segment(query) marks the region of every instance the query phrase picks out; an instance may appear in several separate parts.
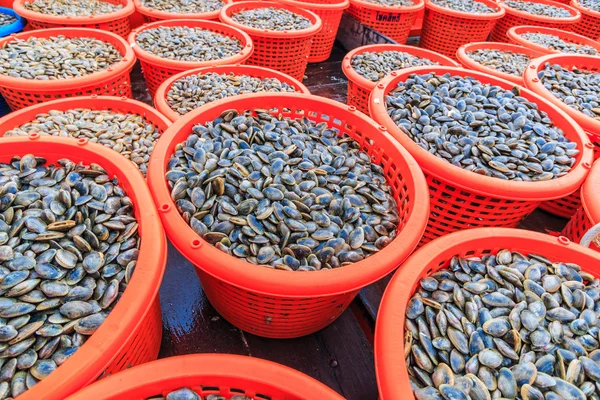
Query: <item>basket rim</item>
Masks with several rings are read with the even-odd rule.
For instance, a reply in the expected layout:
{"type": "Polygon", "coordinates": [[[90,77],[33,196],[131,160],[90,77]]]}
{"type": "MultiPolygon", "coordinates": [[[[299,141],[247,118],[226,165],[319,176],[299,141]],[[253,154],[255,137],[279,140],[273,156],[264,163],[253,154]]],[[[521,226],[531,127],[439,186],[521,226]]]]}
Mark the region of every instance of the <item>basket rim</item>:
{"type": "Polygon", "coordinates": [[[582,186],[580,194],[582,205],[587,216],[592,222],[592,226],[600,222],[600,205],[598,202],[598,197],[597,193],[600,186],[600,162],[597,160],[592,167],[591,171],[586,180],[582,186]]]}
{"type": "Polygon", "coordinates": [[[417,159],[423,171],[450,182],[455,186],[495,198],[527,200],[532,201],[540,201],[563,197],[577,190],[583,182],[591,165],[593,158],[593,146],[584,132],[571,117],[538,94],[523,87],[519,87],[521,94],[533,100],[541,110],[554,109],[562,120],[560,126],[563,131],[571,130],[579,140],[580,155],[572,170],[564,176],[552,180],[533,182],[507,180],[481,175],[465,170],[435,156],[419,146],[399,129],[389,117],[385,105],[385,97],[388,91],[398,83],[412,74],[425,74],[430,73],[443,74],[450,73],[454,76],[470,76],[484,83],[489,83],[510,90],[515,86],[512,82],[493,76],[476,71],[452,67],[429,66],[425,67],[415,67],[393,72],[381,81],[373,91],[370,100],[370,114],[375,121],[381,124],[417,159]]]}
{"type": "MultiPolygon", "coordinates": [[[[161,20],[178,19],[204,19],[209,20],[214,19],[218,19],[219,14],[221,8],[213,11],[201,13],[173,13],[165,11],[156,10],[143,4],[142,0],[132,0],[135,6],[135,10],[145,16],[156,18],[161,20]]],[[[222,0],[225,5],[230,3],[234,0],[222,0]]]]}
{"type": "Polygon", "coordinates": [[[8,43],[17,39],[26,39],[30,37],[46,38],[53,36],[65,36],[69,38],[93,38],[109,43],[108,39],[115,41],[120,42],[122,49],[118,49],[123,57],[120,61],[105,69],[85,76],[68,79],[48,80],[46,81],[11,77],[4,75],[0,75],[0,86],[16,89],[27,89],[27,91],[42,91],[65,90],[87,86],[91,86],[100,83],[129,72],[133,67],[136,61],[136,57],[134,52],[122,37],[114,33],[95,29],[83,28],[50,28],[52,29],[35,30],[13,34],[0,39],[0,49],[8,43]]]}
{"type": "Polygon", "coordinates": [[[425,6],[425,0],[415,0],[413,6],[390,6],[377,4],[373,3],[363,0],[349,0],[351,5],[373,10],[386,12],[390,12],[399,11],[404,13],[421,11],[425,6]]]}
{"type": "Polygon", "coordinates": [[[491,49],[495,50],[508,51],[515,53],[523,54],[527,56],[532,60],[544,54],[532,49],[521,45],[499,42],[473,42],[460,47],[457,51],[457,59],[462,63],[465,68],[490,74],[512,82],[519,85],[524,86],[523,77],[509,74],[483,65],[471,58],[468,54],[470,51],[491,49]]]}
{"type": "MultiPolygon", "coordinates": [[[[579,66],[585,63],[585,65],[594,65],[600,67],[600,57],[593,56],[560,53],[558,54],[552,54],[544,56],[532,61],[524,73],[524,79],[526,87],[541,96],[575,120],[585,131],[592,135],[600,137],[600,121],[594,119],[573,108],[568,106],[546,89],[538,77],[538,73],[545,68],[545,64],[547,63],[571,66],[579,66]]],[[[585,69],[584,66],[579,68],[585,69]]]]}
{"type": "Polygon", "coordinates": [[[239,29],[219,22],[189,18],[187,19],[177,19],[161,20],[145,24],[131,31],[127,40],[138,58],[142,61],[152,64],[161,66],[179,71],[213,65],[214,64],[228,64],[242,62],[249,58],[252,54],[254,50],[253,43],[249,35],[239,29]],[[161,27],[174,27],[179,26],[194,28],[200,28],[213,31],[219,30],[228,32],[232,35],[227,36],[240,40],[242,46],[242,50],[234,55],[216,60],[204,61],[183,61],[165,58],[157,56],[141,48],[136,42],[137,35],[146,30],[161,27]]]}
{"type": "Polygon", "coordinates": [[[322,11],[339,10],[344,10],[350,6],[350,0],[339,0],[335,3],[312,3],[308,1],[298,0],[278,0],[276,1],[282,4],[287,4],[295,7],[307,9],[314,12],[322,11]]]}
{"type": "Polygon", "coordinates": [[[127,182],[126,186],[131,186],[136,195],[131,197],[136,206],[138,222],[143,233],[137,267],[133,277],[118,303],[95,334],[62,365],[45,379],[22,395],[22,399],[63,399],[74,391],[93,381],[114,359],[123,346],[136,331],[151,308],[154,301],[158,299],[158,293],[165,267],[167,254],[165,237],[156,208],[145,206],[152,203],[152,199],[143,177],[133,163],[107,147],[81,139],[48,136],[33,133],[26,137],[7,137],[0,140],[0,149],[4,146],[8,149],[1,152],[3,158],[10,154],[13,147],[26,145],[30,148],[29,152],[38,155],[67,156],[75,161],[96,162],[111,171],[111,175],[119,171],[120,184],[127,182]]]}
{"type": "Polygon", "coordinates": [[[578,54],[562,52],[559,50],[548,48],[525,39],[521,34],[533,32],[535,33],[550,34],[556,36],[565,41],[576,44],[587,45],[596,49],[600,55],[600,42],[591,39],[573,32],[552,28],[527,25],[529,26],[515,26],[510,28],[506,34],[510,40],[518,44],[532,49],[537,51],[543,55],[548,54],[578,54]]]}
{"type": "Polygon", "coordinates": [[[581,18],[581,14],[579,10],[566,4],[561,3],[550,0],[520,0],[535,3],[539,3],[566,9],[570,12],[571,16],[566,18],[558,18],[536,15],[512,8],[506,4],[504,0],[497,3],[506,10],[506,13],[519,17],[539,22],[554,23],[577,23],[581,18]]]}
{"type": "Polygon", "coordinates": [[[118,0],[125,5],[122,9],[107,14],[95,15],[84,17],[59,16],[43,14],[25,9],[26,8],[22,5],[29,0],[15,0],[13,4],[13,9],[24,18],[28,20],[39,21],[47,23],[62,25],[63,24],[67,25],[88,24],[96,24],[109,22],[128,17],[136,11],[132,0],[118,0]]]}
{"type": "Polygon", "coordinates": [[[457,62],[448,57],[431,50],[426,49],[419,47],[400,44],[374,44],[358,47],[352,50],[345,55],[342,61],[342,71],[347,78],[355,84],[362,88],[370,91],[374,89],[378,82],[374,82],[362,76],[355,71],[351,64],[352,60],[356,55],[368,52],[399,51],[407,53],[423,58],[427,58],[431,61],[437,62],[441,65],[456,66],[461,66],[457,62]]]}
{"type": "Polygon", "coordinates": [[[65,111],[77,108],[89,108],[93,110],[98,110],[117,109],[119,113],[125,111],[140,115],[156,125],[159,130],[163,132],[171,125],[171,121],[165,116],[157,110],[140,101],[135,100],[127,97],[107,96],[99,96],[94,94],[89,96],[73,97],[54,100],[37,104],[17,110],[6,115],[0,119],[0,137],[4,137],[5,132],[22,125],[24,121],[32,121],[39,113],[45,113],[51,110],[56,110],[65,111]]]}
{"type": "Polygon", "coordinates": [[[219,73],[227,73],[232,72],[239,74],[264,78],[271,77],[279,79],[282,83],[286,83],[290,84],[296,88],[298,93],[310,94],[309,89],[298,80],[284,73],[274,70],[259,66],[234,64],[235,65],[216,65],[189,70],[182,72],[170,77],[161,84],[156,91],[154,98],[154,107],[171,121],[175,121],[183,116],[171,109],[165,99],[174,82],[185,77],[202,73],[214,72],[219,73]]]}
{"type": "Polygon", "coordinates": [[[295,7],[288,4],[282,3],[275,1],[237,1],[229,4],[222,8],[219,17],[223,23],[236,28],[254,36],[271,38],[288,39],[308,37],[315,35],[322,29],[322,20],[318,15],[308,9],[295,7]],[[228,14],[241,9],[267,8],[272,7],[281,9],[285,9],[289,11],[302,16],[310,20],[313,25],[307,28],[297,30],[285,31],[262,30],[241,24],[232,19],[228,14]]]}
{"type": "Polygon", "coordinates": [[[482,14],[465,12],[453,10],[445,7],[440,6],[436,4],[431,0],[425,0],[425,7],[439,13],[449,15],[456,18],[462,18],[478,20],[493,20],[501,18],[505,15],[506,12],[503,7],[500,6],[500,4],[493,0],[478,0],[478,2],[482,3],[491,8],[497,9],[497,11],[493,13],[482,14]]]}
{"type": "Polygon", "coordinates": [[[0,7],[0,13],[6,14],[14,17],[18,20],[13,23],[2,27],[1,26],[0,31],[7,31],[7,35],[11,34],[16,33],[22,30],[25,24],[24,18],[19,15],[11,8],[4,7],[0,7]]]}
{"type": "MultiPolygon", "coordinates": [[[[456,253],[463,252],[465,248],[472,249],[485,246],[524,249],[545,254],[540,250],[552,246],[556,252],[581,253],[591,262],[600,263],[600,256],[597,252],[579,245],[564,237],[556,237],[536,232],[519,229],[503,228],[476,228],[449,234],[436,239],[417,250],[402,265],[393,276],[384,292],[377,316],[374,347],[376,376],[381,400],[398,399],[410,399],[414,397],[410,384],[404,356],[404,325],[406,305],[421,274],[429,268],[433,271],[440,269],[437,265],[433,265],[433,261],[438,259],[440,254],[449,254],[456,249],[456,253]],[[520,241],[518,247],[511,244],[516,240],[520,241]]],[[[564,259],[568,257],[558,256],[550,259],[564,259]]]]}
{"type": "Polygon", "coordinates": [[[571,1],[570,5],[578,10],[583,14],[597,18],[600,18],[600,12],[584,7],[580,4],[579,0],[571,0],[571,1]]]}
{"type": "Polygon", "coordinates": [[[267,384],[290,393],[310,395],[323,400],[340,400],[344,399],[337,392],[315,379],[301,372],[286,366],[264,359],[247,356],[227,354],[209,354],[194,354],[171,357],[150,362],[125,370],[94,383],[71,396],[68,400],[108,399],[128,398],[129,391],[139,389],[150,385],[157,388],[167,381],[177,380],[177,389],[188,384],[198,386],[202,377],[221,377],[251,381],[262,384],[267,384]],[[180,382],[184,379],[185,383],[180,382]]]}
{"type": "Polygon", "coordinates": [[[149,162],[147,181],[162,219],[168,236],[179,251],[198,268],[219,280],[258,293],[269,295],[292,297],[319,297],[347,293],[365,286],[381,278],[393,270],[417,245],[425,228],[429,214],[429,195],[425,179],[417,163],[407,151],[383,130],[379,130],[380,139],[406,169],[405,180],[412,194],[411,205],[405,224],[392,242],[382,250],[365,260],[341,268],[322,271],[301,272],[277,270],[251,264],[222,252],[199,237],[183,219],[177,210],[171,197],[165,178],[166,166],[176,144],[186,139],[193,125],[214,119],[226,109],[247,109],[248,101],[267,108],[298,107],[299,103],[310,102],[315,109],[323,112],[336,111],[336,119],[344,120],[343,115],[355,125],[367,126],[375,132],[379,129],[373,121],[354,107],[318,96],[292,93],[261,93],[236,96],[207,104],[187,114],[172,124],[156,145],[149,162]]]}

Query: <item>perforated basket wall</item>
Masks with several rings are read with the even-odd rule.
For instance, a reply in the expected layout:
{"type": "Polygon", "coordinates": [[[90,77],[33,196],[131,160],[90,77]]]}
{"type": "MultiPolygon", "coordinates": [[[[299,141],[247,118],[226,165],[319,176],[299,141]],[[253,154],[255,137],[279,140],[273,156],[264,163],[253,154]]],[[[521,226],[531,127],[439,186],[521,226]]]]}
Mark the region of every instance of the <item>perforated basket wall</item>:
{"type": "Polygon", "coordinates": [[[393,40],[399,44],[405,44],[409,36],[411,29],[415,23],[420,11],[423,10],[423,0],[414,1],[415,5],[410,7],[383,7],[366,1],[356,0],[350,0],[350,6],[347,11],[348,14],[363,24],[379,32],[393,40]]]}
{"type": "MultiPolygon", "coordinates": [[[[585,207],[581,207],[572,215],[570,220],[561,233],[564,236],[577,243],[579,243],[585,233],[595,225],[587,214],[585,207]]],[[[590,248],[597,251],[600,251],[600,247],[598,247],[593,241],[590,245],[590,248]]]]}
{"type": "Polygon", "coordinates": [[[570,4],[581,12],[581,17],[580,21],[576,23],[573,27],[573,31],[579,34],[590,38],[594,40],[600,40],[600,12],[595,11],[582,7],[580,3],[576,0],[573,0],[570,4]]]}

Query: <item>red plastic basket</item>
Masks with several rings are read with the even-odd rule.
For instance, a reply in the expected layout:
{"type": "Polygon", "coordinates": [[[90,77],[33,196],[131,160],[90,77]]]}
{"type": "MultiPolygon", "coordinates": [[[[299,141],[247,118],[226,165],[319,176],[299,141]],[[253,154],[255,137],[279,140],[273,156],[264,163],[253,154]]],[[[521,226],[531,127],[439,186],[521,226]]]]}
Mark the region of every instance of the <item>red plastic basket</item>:
{"type": "Polygon", "coordinates": [[[432,72],[441,75],[448,73],[454,76],[470,76],[485,84],[497,85],[509,91],[514,87],[513,83],[484,73],[451,67],[434,67],[428,66],[407,69],[392,73],[378,84],[371,95],[370,108],[372,118],[384,126],[416,159],[426,176],[430,191],[431,211],[427,228],[421,243],[425,243],[435,238],[451,232],[478,227],[515,227],[543,201],[563,197],[575,191],[583,182],[593,161],[592,146],[582,129],[565,113],[540,96],[529,90],[521,88],[521,96],[537,104],[540,111],[546,112],[555,125],[563,130],[565,137],[576,143],[581,151],[571,171],[564,176],[553,180],[534,182],[511,181],[480,175],[467,171],[433,155],[418,145],[400,130],[387,114],[385,97],[389,91],[397,86],[398,82],[406,80],[411,74],[424,74],[432,72]]]}
{"type": "Polygon", "coordinates": [[[260,336],[276,338],[289,338],[303,336],[322,329],[341,315],[361,288],[381,278],[396,268],[415,248],[425,227],[429,208],[426,183],[417,164],[409,154],[371,120],[353,107],[317,96],[289,93],[268,93],[237,96],[213,102],[187,114],[172,125],[157,143],[150,161],[148,183],[162,217],[168,237],[179,251],[194,264],[208,298],[217,311],[227,320],[241,329],[260,336]],[[363,261],[340,268],[313,272],[281,271],[254,265],[228,255],[205,242],[184,222],[173,202],[165,177],[166,166],[176,146],[187,138],[195,125],[216,119],[225,109],[249,110],[258,107],[271,110],[272,114],[297,118],[305,116],[318,122],[325,122],[354,138],[364,150],[372,156],[373,162],[382,165],[400,209],[400,221],[398,235],[387,247],[363,261]]]}
{"type": "Polygon", "coordinates": [[[430,0],[425,0],[425,14],[420,41],[420,46],[427,49],[435,51],[451,58],[456,59],[456,52],[459,47],[466,43],[485,41],[498,20],[504,16],[505,12],[494,0],[477,0],[498,11],[486,14],[476,14],[456,11],[437,5],[430,0]]]}
{"type": "Polygon", "coordinates": [[[389,283],[382,299],[377,318],[375,337],[375,363],[380,399],[384,400],[399,399],[406,400],[414,398],[405,361],[404,334],[407,303],[418,286],[421,279],[447,267],[453,256],[474,257],[497,252],[502,249],[507,249],[525,254],[539,254],[551,260],[577,263],[586,271],[596,276],[600,275],[600,255],[596,252],[571,242],[566,237],[555,237],[525,230],[494,228],[481,228],[456,233],[437,239],[414,253],[398,270],[389,283]]]}
{"type": "Polygon", "coordinates": [[[572,0],[570,5],[580,11],[581,15],[580,21],[576,23],[573,27],[573,31],[579,34],[590,38],[594,40],[600,40],[600,12],[585,8],[576,0],[572,0]]]}
{"type": "Polygon", "coordinates": [[[521,35],[528,33],[539,33],[557,36],[564,41],[568,43],[572,43],[580,45],[586,45],[596,49],[600,54],[600,43],[587,37],[571,32],[553,28],[534,26],[520,26],[511,28],[507,31],[507,35],[510,41],[519,45],[538,51],[541,55],[550,54],[559,54],[564,53],[558,50],[548,48],[532,42],[521,35]]]}
{"type": "Polygon", "coordinates": [[[164,396],[171,391],[186,387],[190,388],[202,397],[213,395],[223,396],[228,399],[232,396],[243,395],[256,399],[289,400],[317,399],[322,400],[343,400],[343,398],[331,389],[314,379],[295,370],[279,364],[257,358],[236,355],[216,354],[197,354],[167,358],[156,361],[125,371],[96,383],[68,398],[68,400],[104,400],[145,399],[157,396],[164,396]]]}
{"type": "Polygon", "coordinates": [[[361,23],[383,34],[399,44],[405,44],[414,25],[418,16],[424,8],[424,0],[415,0],[413,6],[403,7],[386,6],[372,3],[360,0],[350,0],[350,6],[347,13],[361,23]]]}
{"type": "Polygon", "coordinates": [[[130,73],[135,63],[136,59],[133,51],[124,39],[110,32],[81,28],[58,28],[25,32],[0,39],[0,49],[16,38],[25,40],[30,37],[47,38],[62,35],[69,38],[79,37],[94,38],[111,44],[120,52],[123,57],[121,61],[106,69],[86,76],[69,79],[51,80],[31,80],[0,75],[0,92],[12,110],[17,110],[24,107],[61,98],[89,95],[93,94],[132,97],[130,82],[130,73]]]}
{"type": "MultiPolygon", "coordinates": [[[[133,0],[136,11],[143,15],[147,23],[148,22],[154,22],[163,20],[182,19],[196,19],[220,22],[219,17],[220,9],[211,12],[199,13],[174,13],[156,10],[152,8],[143,5],[142,0],[133,0]]],[[[232,0],[222,0],[225,4],[229,4],[232,0]]]]}
{"type": "Polygon", "coordinates": [[[349,0],[276,0],[280,3],[308,10],[317,15],[322,20],[322,29],[317,33],[313,39],[308,60],[309,63],[316,63],[324,61],[330,57],[337,33],[344,10],[348,8],[350,4],[349,0]]]}
{"type": "Polygon", "coordinates": [[[154,98],[154,106],[171,121],[175,121],[182,117],[179,113],[171,109],[166,100],[166,98],[174,82],[188,76],[212,72],[220,74],[226,74],[233,73],[237,75],[245,75],[262,79],[269,78],[276,78],[283,83],[287,83],[295,88],[297,93],[311,94],[309,89],[297,80],[283,73],[273,70],[256,66],[242,65],[223,65],[219,66],[205,67],[187,71],[175,75],[168,79],[160,85],[154,98]]]}
{"type": "Polygon", "coordinates": [[[166,20],[145,24],[138,29],[132,31],[128,39],[130,44],[140,61],[145,81],[151,96],[154,97],[157,89],[168,78],[183,71],[207,66],[243,63],[252,55],[254,49],[252,41],[248,35],[242,31],[233,27],[218,22],[201,20],[187,19],[180,19],[178,20],[166,20]],[[218,60],[196,62],[188,61],[181,61],[159,57],[140,48],[136,43],[136,38],[142,31],[160,27],[172,27],[175,26],[181,26],[193,28],[198,28],[212,31],[216,33],[238,39],[241,43],[242,49],[238,54],[218,60]]]}
{"type": "Polygon", "coordinates": [[[112,32],[124,38],[131,32],[130,21],[130,16],[134,13],[135,9],[132,0],[103,0],[110,3],[123,5],[123,8],[114,12],[105,14],[82,17],[47,15],[25,9],[23,4],[31,0],[15,0],[12,7],[19,15],[26,19],[33,30],[55,28],[65,27],[70,28],[86,28],[95,29],[112,32]]]}
{"type": "Polygon", "coordinates": [[[166,261],[166,242],[156,209],[148,206],[153,202],[142,175],[133,164],[113,151],[101,145],[91,143],[86,139],[60,138],[33,133],[27,137],[9,137],[0,139],[0,161],[7,162],[15,155],[32,154],[45,157],[50,164],[66,156],[76,162],[100,164],[112,176],[116,176],[120,184],[133,201],[142,239],[138,261],[134,275],[118,303],[102,325],[79,350],[55,371],[21,396],[19,400],[61,400],[97,379],[157,358],[161,342],[162,326],[158,293],[166,261]]]}
{"type": "Polygon", "coordinates": [[[248,60],[248,64],[261,66],[279,71],[289,75],[294,78],[302,81],[303,79],[311,49],[311,44],[322,27],[322,19],[312,12],[285,4],[267,1],[244,1],[231,3],[222,9],[220,15],[221,21],[238,29],[250,35],[254,48],[254,52],[248,60]],[[273,7],[290,11],[309,19],[313,25],[305,29],[289,31],[283,31],[261,30],[243,25],[233,20],[231,15],[244,10],[273,7]]]}
{"type": "MultiPolygon", "coordinates": [[[[560,53],[546,56],[540,58],[531,63],[524,75],[524,79],[526,87],[546,99],[574,119],[577,123],[587,134],[591,142],[590,146],[594,149],[594,159],[600,158],[600,121],[594,119],[568,106],[544,88],[543,84],[538,78],[538,73],[545,68],[545,63],[559,64],[567,68],[575,67],[586,70],[596,71],[600,71],[600,58],[593,56],[586,56],[560,53]]],[[[555,200],[542,203],[540,208],[551,213],[565,218],[569,218],[574,215],[581,205],[581,200],[579,195],[579,191],[575,191],[571,195],[555,200]]]]}
{"type": "Polygon", "coordinates": [[[550,5],[567,9],[572,16],[568,18],[554,18],[543,16],[538,16],[508,7],[504,2],[499,2],[500,6],[506,10],[506,14],[496,25],[492,31],[489,40],[496,42],[509,42],[507,32],[511,27],[518,26],[529,25],[549,27],[556,29],[573,29],[574,25],[581,19],[581,14],[577,9],[564,4],[559,3],[552,0],[525,0],[535,3],[550,5]]]}
{"type": "Polygon", "coordinates": [[[348,79],[347,104],[354,106],[359,110],[368,115],[369,113],[369,96],[377,83],[363,77],[356,72],[351,64],[353,57],[364,52],[372,52],[395,51],[403,52],[423,58],[426,58],[441,65],[450,66],[459,66],[459,64],[447,57],[432,51],[413,46],[388,44],[376,44],[359,47],[349,52],[344,58],[342,62],[342,71],[348,79]]]}
{"type": "Polygon", "coordinates": [[[479,50],[496,50],[509,52],[523,54],[533,59],[542,55],[542,54],[535,50],[523,46],[511,44],[491,42],[475,42],[460,47],[457,52],[457,58],[465,68],[494,76],[499,78],[504,79],[519,85],[524,86],[524,82],[522,76],[513,75],[491,68],[485,66],[481,64],[469,57],[468,53],[479,50]]]}

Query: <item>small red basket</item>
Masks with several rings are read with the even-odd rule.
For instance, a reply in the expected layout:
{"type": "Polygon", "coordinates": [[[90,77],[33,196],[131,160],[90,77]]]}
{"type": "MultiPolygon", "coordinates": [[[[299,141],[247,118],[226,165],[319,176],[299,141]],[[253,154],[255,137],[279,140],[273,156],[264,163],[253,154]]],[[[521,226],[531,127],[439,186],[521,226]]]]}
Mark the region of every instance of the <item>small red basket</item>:
{"type": "Polygon", "coordinates": [[[600,40],[600,12],[589,9],[584,7],[580,4],[578,0],[572,0],[570,5],[580,11],[581,15],[580,21],[576,23],[573,27],[573,31],[579,34],[590,38],[594,40],[600,40]]]}
{"type": "Polygon", "coordinates": [[[0,39],[0,49],[17,38],[25,40],[31,37],[43,38],[54,37],[61,35],[69,38],[82,37],[98,39],[111,44],[120,52],[123,57],[121,61],[106,69],[86,76],[69,79],[49,80],[35,80],[11,77],[4,75],[0,75],[0,92],[12,110],[17,110],[35,104],[62,98],[91,95],[90,94],[132,97],[130,81],[130,73],[135,63],[136,59],[133,51],[124,39],[113,33],[94,29],[76,28],[57,28],[25,32],[0,39]]]}
{"type": "Polygon", "coordinates": [[[559,54],[564,53],[558,50],[548,48],[530,41],[523,37],[522,34],[533,33],[539,33],[557,36],[565,42],[589,46],[595,49],[600,53],[600,43],[587,37],[571,32],[553,28],[534,26],[520,26],[510,28],[507,32],[507,36],[511,42],[537,51],[542,55],[549,54],[559,54]]]}
{"type": "Polygon", "coordinates": [[[27,20],[32,30],[55,28],[65,27],[70,28],[86,28],[95,29],[112,32],[124,38],[131,32],[130,21],[130,16],[134,13],[135,9],[132,0],[103,0],[110,3],[123,5],[123,8],[114,12],[105,14],[88,16],[86,17],[80,16],[74,17],[68,16],[48,15],[28,10],[24,8],[23,4],[31,0],[15,0],[12,7],[18,14],[27,20]]]}
{"type": "MultiPolygon", "coordinates": [[[[543,84],[538,78],[538,73],[545,68],[545,63],[558,64],[566,68],[576,68],[598,72],[600,69],[600,58],[593,56],[586,56],[560,53],[546,56],[540,58],[531,63],[524,75],[524,79],[526,87],[543,97],[574,119],[577,123],[587,134],[594,152],[594,159],[600,158],[600,121],[594,119],[568,106],[550,92],[546,90],[543,84]]],[[[579,195],[579,191],[575,191],[571,195],[555,200],[542,203],[540,208],[551,213],[565,218],[569,218],[575,214],[581,205],[581,200],[579,195]]]]}
{"type": "Polygon", "coordinates": [[[361,23],[375,30],[388,37],[399,44],[405,44],[414,25],[418,16],[424,10],[424,0],[413,0],[414,5],[405,7],[379,5],[367,1],[359,0],[350,0],[350,6],[347,13],[361,23]]]}
{"type": "Polygon", "coordinates": [[[289,338],[307,335],[325,327],[342,314],[361,288],[383,277],[396,268],[412,251],[420,240],[429,213],[427,187],[419,167],[410,154],[366,116],[352,107],[318,96],[290,93],[271,93],[241,95],[213,102],[187,114],[175,122],[157,143],[150,161],[148,183],[162,218],[168,236],[177,249],[196,266],[196,270],[208,298],[217,311],[232,324],[255,335],[274,338],[289,338]],[[364,260],[341,268],[312,272],[282,271],[251,264],[227,254],[208,244],[193,231],[180,215],[171,197],[165,177],[167,165],[176,145],[186,140],[195,125],[214,120],[226,109],[246,110],[258,107],[271,110],[271,114],[294,118],[307,117],[318,122],[324,122],[355,139],[363,150],[371,155],[373,162],[382,166],[400,210],[398,235],[386,248],[364,260]]]}
{"type": "Polygon", "coordinates": [[[457,52],[457,57],[463,66],[464,68],[495,76],[499,78],[504,79],[519,85],[524,86],[523,77],[509,74],[483,65],[472,59],[467,53],[479,50],[496,50],[515,53],[523,54],[533,59],[543,55],[540,52],[523,46],[505,43],[489,42],[475,42],[460,47],[457,52]]]}
{"type": "MultiPolygon", "coordinates": [[[[152,8],[143,5],[142,0],[133,0],[136,11],[143,15],[147,23],[164,20],[181,19],[193,19],[206,20],[220,22],[219,17],[220,9],[214,11],[201,13],[174,13],[156,10],[152,8]]],[[[222,0],[225,4],[229,4],[233,0],[222,0]]]]}
{"type": "Polygon", "coordinates": [[[188,19],[181,19],[177,20],[166,20],[145,24],[138,29],[132,31],[128,39],[130,45],[139,59],[146,84],[152,98],[154,97],[157,89],[168,78],[183,71],[207,66],[243,63],[252,55],[254,49],[251,38],[244,32],[234,27],[217,22],[211,21],[188,19]],[[173,27],[180,26],[209,30],[216,33],[238,39],[241,43],[242,49],[238,54],[218,60],[202,61],[195,62],[191,61],[182,61],[164,58],[155,55],[142,49],[136,42],[137,35],[146,30],[162,27],[173,27]]]}
{"type": "Polygon", "coordinates": [[[254,52],[248,60],[248,64],[261,66],[282,72],[300,81],[303,80],[311,49],[311,44],[322,27],[321,18],[311,11],[276,2],[266,1],[244,1],[230,3],[221,10],[220,18],[223,23],[230,25],[250,35],[254,46],[254,52]],[[284,9],[302,16],[310,20],[313,25],[305,29],[289,31],[282,31],[262,30],[243,25],[233,20],[231,16],[241,10],[274,7],[280,9],[284,9]]]}
{"type": "Polygon", "coordinates": [[[600,276],[600,255],[596,252],[574,243],[563,237],[555,237],[525,230],[496,228],[481,228],[451,234],[438,239],[415,252],[396,272],[388,285],[381,302],[377,318],[375,336],[375,366],[380,398],[382,400],[401,399],[405,400],[414,398],[409,378],[405,357],[405,323],[407,303],[419,285],[420,280],[443,268],[447,268],[452,257],[478,257],[505,249],[526,254],[539,254],[553,261],[573,262],[578,264],[586,271],[596,276],[600,276]]]}
{"type": "Polygon", "coordinates": [[[539,26],[550,27],[556,29],[573,29],[574,25],[581,19],[581,14],[576,8],[550,0],[526,0],[530,2],[542,4],[563,8],[569,11],[571,16],[567,18],[555,18],[535,15],[511,8],[503,2],[499,3],[501,7],[505,9],[506,13],[504,17],[498,22],[492,31],[489,40],[496,42],[510,42],[506,31],[515,26],[539,26]]]}
{"type": "Polygon", "coordinates": [[[344,58],[342,62],[342,71],[348,79],[347,104],[354,106],[365,114],[369,115],[369,97],[377,83],[365,78],[356,72],[351,64],[353,57],[364,52],[373,52],[394,51],[405,52],[417,57],[426,58],[441,65],[450,66],[459,66],[459,64],[447,57],[432,51],[413,46],[389,44],[377,44],[359,47],[349,52],[344,58]]]}
{"type": "Polygon", "coordinates": [[[432,50],[451,58],[456,59],[456,52],[460,46],[468,43],[486,41],[492,29],[498,20],[504,16],[505,12],[494,0],[477,0],[480,2],[496,10],[494,13],[482,14],[478,14],[462,12],[457,11],[437,5],[430,0],[425,0],[425,12],[420,41],[420,46],[427,49],[432,50]]]}
{"type": "Polygon", "coordinates": [[[589,171],[593,159],[592,146],[582,129],[564,112],[542,97],[531,91],[524,88],[520,89],[520,95],[536,104],[540,110],[545,112],[558,128],[562,129],[566,138],[576,143],[581,151],[571,171],[563,177],[547,181],[529,182],[512,181],[480,175],[463,169],[435,156],[415,143],[395,124],[387,114],[385,98],[388,92],[411,75],[433,73],[440,75],[448,73],[454,76],[467,76],[475,78],[484,84],[497,85],[509,91],[514,87],[514,83],[483,73],[460,68],[427,66],[406,69],[392,73],[378,84],[371,95],[370,108],[372,118],[387,128],[388,132],[414,156],[425,174],[430,190],[431,211],[427,228],[421,244],[455,231],[478,227],[515,227],[543,201],[563,197],[575,191],[583,182],[589,171]]]}
{"type": "Polygon", "coordinates": [[[312,42],[310,54],[308,60],[309,63],[316,63],[324,61],[330,57],[337,33],[344,10],[348,8],[350,4],[349,0],[278,0],[278,2],[284,4],[308,10],[320,17],[322,22],[322,28],[315,36],[312,42]]]}
{"type": "Polygon", "coordinates": [[[130,367],[156,359],[159,352],[162,334],[162,325],[160,305],[158,294],[166,262],[166,239],[155,208],[151,207],[152,199],[143,177],[132,163],[112,150],[84,139],[44,136],[32,132],[28,137],[8,137],[0,139],[0,161],[7,162],[15,155],[32,154],[46,158],[50,164],[66,156],[75,162],[96,163],[106,169],[110,176],[116,176],[120,184],[134,203],[135,214],[138,222],[141,239],[140,251],[135,272],[128,286],[115,307],[97,331],[58,369],[25,393],[19,396],[19,400],[61,400],[98,379],[130,367]]]}
{"type": "Polygon", "coordinates": [[[171,121],[175,121],[182,117],[181,115],[172,109],[167,102],[166,98],[173,84],[180,79],[191,75],[204,74],[211,72],[221,74],[228,74],[233,73],[237,75],[245,75],[262,79],[269,78],[277,78],[280,82],[289,84],[295,88],[297,93],[310,94],[309,89],[297,80],[283,73],[273,70],[256,66],[244,65],[221,65],[219,66],[205,67],[187,71],[178,74],[171,77],[161,84],[158,89],[154,98],[154,106],[171,121]]]}
{"type": "Polygon", "coordinates": [[[89,386],[72,396],[67,400],[105,400],[146,399],[164,396],[171,391],[186,387],[193,390],[204,399],[210,395],[223,396],[227,398],[244,395],[252,399],[285,400],[301,400],[308,399],[331,400],[344,400],[335,391],[307,375],[285,366],[258,358],[235,355],[219,354],[196,354],[168,358],[151,362],[141,366],[127,370],[89,386]]]}

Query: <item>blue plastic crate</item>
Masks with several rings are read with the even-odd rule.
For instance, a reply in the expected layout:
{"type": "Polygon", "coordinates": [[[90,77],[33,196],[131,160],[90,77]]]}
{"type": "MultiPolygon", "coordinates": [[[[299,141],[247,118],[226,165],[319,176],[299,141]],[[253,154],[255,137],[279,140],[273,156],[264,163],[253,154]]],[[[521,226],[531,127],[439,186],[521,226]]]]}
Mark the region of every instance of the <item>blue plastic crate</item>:
{"type": "Polygon", "coordinates": [[[0,13],[8,14],[17,18],[17,21],[9,25],[4,26],[0,27],[0,37],[4,37],[14,33],[21,32],[25,24],[23,18],[18,15],[13,9],[9,8],[0,7],[0,13]]]}

